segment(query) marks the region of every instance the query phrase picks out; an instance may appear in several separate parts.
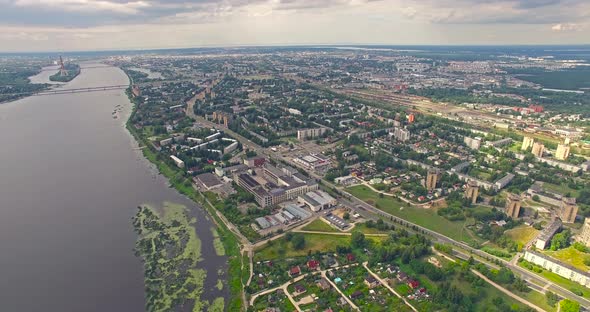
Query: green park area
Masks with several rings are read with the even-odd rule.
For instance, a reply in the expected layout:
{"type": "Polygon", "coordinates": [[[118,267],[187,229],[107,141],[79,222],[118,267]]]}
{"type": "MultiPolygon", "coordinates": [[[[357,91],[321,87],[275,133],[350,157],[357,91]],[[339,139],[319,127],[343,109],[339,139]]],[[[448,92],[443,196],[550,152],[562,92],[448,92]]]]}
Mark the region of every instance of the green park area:
{"type": "Polygon", "coordinates": [[[480,243],[482,242],[481,238],[477,237],[469,230],[465,226],[468,221],[450,221],[438,215],[437,210],[432,208],[428,209],[419,207],[409,206],[402,202],[388,196],[379,197],[381,196],[365,186],[360,185],[346,188],[347,192],[383,211],[424,227],[442,234],[456,240],[461,241],[470,242],[474,241],[480,243]]]}
{"type": "MultiPolygon", "coordinates": [[[[275,240],[271,241],[256,251],[254,259],[255,261],[272,260],[283,258],[288,258],[306,256],[310,253],[321,252],[335,252],[337,246],[350,246],[351,242],[351,235],[345,235],[315,234],[313,233],[295,233],[292,235],[303,237],[303,243],[299,246],[294,246],[294,240],[284,236],[275,240]]],[[[379,242],[387,237],[383,237],[367,236],[366,239],[373,242],[379,242]]]]}
{"type": "Polygon", "coordinates": [[[539,231],[534,228],[526,225],[522,225],[506,231],[505,234],[515,242],[520,245],[524,246],[538,235],[539,231]]]}

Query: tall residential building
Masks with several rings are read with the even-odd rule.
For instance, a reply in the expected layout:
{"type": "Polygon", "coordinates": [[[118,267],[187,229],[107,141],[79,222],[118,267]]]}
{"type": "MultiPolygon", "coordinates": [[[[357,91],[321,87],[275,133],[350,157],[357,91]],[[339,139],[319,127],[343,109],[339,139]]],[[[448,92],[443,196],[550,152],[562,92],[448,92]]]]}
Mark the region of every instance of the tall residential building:
{"type": "Polygon", "coordinates": [[[515,194],[510,194],[507,199],[506,204],[506,214],[510,217],[514,219],[518,218],[520,211],[521,205],[520,196],[515,194]]]}
{"type": "Polygon", "coordinates": [[[411,136],[411,134],[409,130],[397,127],[393,129],[395,130],[394,131],[393,134],[394,138],[398,141],[404,142],[409,140],[411,136]]]}
{"type": "Polygon", "coordinates": [[[475,181],[469,181],[467,184],[467,188],[466,188],[464,196],[469,199],[471,200],[472,204],[476,204],[479,192],[479,188],[477,182],[475,181]]]}
{"type": "Polygon", "coordinates": [[[529,137],[525,136],[523,140],[523,141],[522,145],[521,150],[528,150],[528,149],[533,147],[534,141],[535,140],[531,137],[529,137]]]}
{"type": "Polygon", "coordinates": [[[464,143],[470,148],[475,150],[479,150],[480,146],[481,148],[482,138],[480,137],[473,138],[466,136],[465,136],[464,139],[464,143]]]}
{"type": "Polygon", "coordinates": [[[590,218],[585,218],[583,227],[582,228],[580,234],[576,237],[577,241],[578,241],[584,244],[585,246],[590,247],[590,218]]]}
{"type": "Polygon", "coordinates": [[[539,142],[535,142],[533,145],[532,150],[532,154],[537,157],[542,157],[544,152],[544,146],[543,144],[539,142]]]}
{"type": "Polygon", "coordinates": [[[565,223],[574,223],[577,215],[578,209],[575,198],[572,198],[564,197],[561,204],[560,219],[565,223]]]}
{"type": "Polygon", "coordinates": [[[555,158],[559,160],[565,160],[569,157],[570,151],[570,146],[565,144],[559,144],[556,151],[555,158]]]}
{"type": "Polygon", "coordinates": [[[427,175],[425,186],[428,189],[426,190],[431,190],[435,189],[438,182],[439,176],[439,171],[437,170],[431,169],[433,170],[428,170],[427,175]]]}

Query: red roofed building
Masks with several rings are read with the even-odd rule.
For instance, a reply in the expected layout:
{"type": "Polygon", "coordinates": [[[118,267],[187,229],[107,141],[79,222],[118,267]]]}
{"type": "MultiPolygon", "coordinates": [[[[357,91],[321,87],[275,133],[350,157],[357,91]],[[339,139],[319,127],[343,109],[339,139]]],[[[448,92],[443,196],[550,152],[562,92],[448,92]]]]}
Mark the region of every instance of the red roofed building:
{"type": "Polygon", "coordinates": [[[408,282],[408,286],[413,289],[415,289],[419,287],[420,286],[419,282],[415,280],[412,280],[408,282]]]}
{"type": "Polygon", "coordinates": [[[353,254],[349,253],[346,257],[347,261],[351,262],[355,261],[355,256],[353,254]]]}
{"type": "Polygon", "coordinates": [[[320,262],[316,260],[311,260],[307,262],[307,267],[311,270],[318,270],[320,267],[320,262]]]}
{"type": "Polygon", "coordinates": [[[296,267],[292,267],[289,272],[290,275],[293,276],[299,275],[301,272],[301,270],[299,266],[294,266],[296,267]]]}
{"type": "Polygon", "coordinates": [[[529,108],[533,110],[534,112],[539,113],[544,111],[544,107],[540,105],[531,105],[533,104],[529,105],[529,108]]]}

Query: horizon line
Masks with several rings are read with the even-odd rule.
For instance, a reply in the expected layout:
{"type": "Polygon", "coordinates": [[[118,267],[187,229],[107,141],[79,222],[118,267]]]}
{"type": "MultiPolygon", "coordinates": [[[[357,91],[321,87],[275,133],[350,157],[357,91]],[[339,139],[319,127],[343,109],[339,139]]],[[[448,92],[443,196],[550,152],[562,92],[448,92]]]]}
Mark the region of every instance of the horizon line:
{"type": "Polygon", "coordinates": [[[590,43],[568,44],[549,44],[545,43],[523,44],[407,44],[359,43],[352,43],[348,44],[344,43],[334,44],[315,44],[303,43],[301,44],[273,44],[257,45],[247,44],[225,45],[209,45],[197,46],[175,47],[155,47],[151,48],[145,47],[141,48],[111,49],[77,50],[60,51],[56,50],[50,51],[0,51],[0,55],[25,54],[54,54],[95,53],[118,52],[163,51],[201,49],[221,49],[244,48],[255,48],[306,47],[310,48],[319,47],[323,47],[327,48],[334,47],[590,47],[590,43]]]}

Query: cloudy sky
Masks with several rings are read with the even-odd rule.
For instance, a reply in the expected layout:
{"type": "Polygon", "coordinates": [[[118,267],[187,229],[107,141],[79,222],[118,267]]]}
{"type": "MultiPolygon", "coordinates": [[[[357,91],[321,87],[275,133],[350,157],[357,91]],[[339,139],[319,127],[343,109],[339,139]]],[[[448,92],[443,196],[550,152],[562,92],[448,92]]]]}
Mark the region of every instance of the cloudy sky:
{"type": "Polygon", "coordinates": [[[250,45],[323,44],[564,44],[590,44],[590,0],[191,0],[0,0],[0,52],[29,51],[60,51],[250,45]]]}

